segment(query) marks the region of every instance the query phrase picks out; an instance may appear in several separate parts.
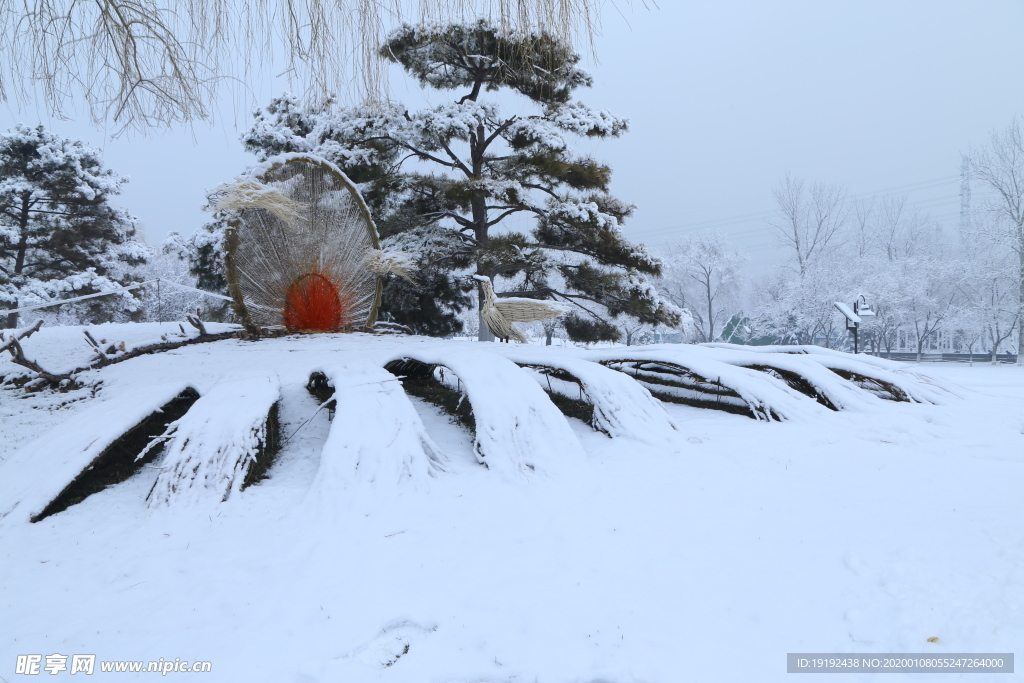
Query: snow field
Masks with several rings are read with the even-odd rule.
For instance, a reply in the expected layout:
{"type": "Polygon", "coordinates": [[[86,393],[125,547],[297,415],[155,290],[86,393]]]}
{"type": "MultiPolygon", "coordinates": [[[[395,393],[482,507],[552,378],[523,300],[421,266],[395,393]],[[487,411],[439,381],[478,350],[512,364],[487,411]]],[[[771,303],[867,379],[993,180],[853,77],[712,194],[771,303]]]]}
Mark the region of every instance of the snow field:
{"type": "MultiPolygon", "coordinates": [[[[199,345],[106,367],[98,395],[49,411],[53,397],[0,391],[4,435],[14,431],[21,449],[0,451],[0,493],[5,501],[37,480],[21,479],[26,430],[67,423],[142,388],[170,374],[208,397],[228,378],[273,376],[280,382],[280,429],[286,440],[268,479],[213,506],[179,505],[148,511],[146,497],[161,471],[148,469],[36,524],[0,520],[0,676],[19,653],[96,653],[99,659],[200,659],[213,661],[214,680],[553,683],[785,680],[785,652],[1011,652],[1024,638],[1024,539],[1020,483],[1024,470],[1024,379],[1016,367],[930,367],[939,385],[968,387],[939,405],[866,400],[855,410],[830,411],[769,375],[755,373],[791,402],[793,419],[780,423],[672,404],[659,406],[677,432],[672,449],[625,427],[614,439],[575,419],[561,421],[583,455],[563,458],[545,476],[490,470],[477,464],[478,439],[429,403],[407,397],[381,368],[390,358],[413,357],[450,368],[468,389],[496,394],[470,403],[499,409],[499,396],[525,385],[507,414],[526,415],[545,398],[537,382],[511,361],[555,364],[556,355],[531,348],[347,335],[199,345]],[[332,423],[303,387],[315,369],[331,377],[339,403],[332,423]],[[501,370],[484,375],[494,353],[507,357],[510,381],[501,370]],[[434,449],[448,457],[437,472],[429,455],[434,449]]],[[[507,415],[494,419],[491,446],[500,449],[507,415]]],[[[886,678],[895,682],[949,679],[917,674],[886,678]]],[[[657,412],[640,406],[645,425],[656,425],[657,412]]],[[[593,352],[565,350],[566,365],[593,352]]],[[[116,410],[131,422],[127,398],[116,410]]],[[[971,681],[1008,680],[973,674],[971,681]]]]}

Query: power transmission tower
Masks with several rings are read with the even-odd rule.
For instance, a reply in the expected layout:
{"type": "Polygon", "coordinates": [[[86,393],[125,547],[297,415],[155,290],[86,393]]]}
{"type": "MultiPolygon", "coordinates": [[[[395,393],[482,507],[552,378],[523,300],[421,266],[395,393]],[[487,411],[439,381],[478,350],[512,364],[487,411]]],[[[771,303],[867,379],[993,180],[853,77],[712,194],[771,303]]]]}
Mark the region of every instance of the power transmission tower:
{"type": "Polygon", "coordinates": [[[962,234],[966,234],[972,225],[970,207],[971,199],[970,176],[970,163],[969,159],[966,155],[962,155],[961,176],[961,191],[960,195],[961,203],[960,228],[962,234]]]}

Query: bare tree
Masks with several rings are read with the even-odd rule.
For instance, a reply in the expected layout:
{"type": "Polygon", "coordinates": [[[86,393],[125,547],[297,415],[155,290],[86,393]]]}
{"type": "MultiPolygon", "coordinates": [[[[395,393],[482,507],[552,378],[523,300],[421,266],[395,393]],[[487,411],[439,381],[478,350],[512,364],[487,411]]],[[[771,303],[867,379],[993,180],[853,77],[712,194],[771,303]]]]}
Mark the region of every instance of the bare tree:
{"type": "Polygon", "coordinates": [[[815,183],[806,192],[803,180],[794,178],[787,174],[773,192],[780,215],[769,223],[775,228],[782,244],[791,249],[797,263],[799,275],[803,276],[816,259],[828,249],[847,220],[849,213],[845,190],[838,186],[815,183]]]}
{"type": "Polygon", "coordinates": [[[903,324],[900,312],[890,305],[876,305],[874,309],[876,316],[865,328],[867,335],[867,340],[871,346],[872,352],[879,355],[884,347],[889,359],[898,339],[898,334],[903,324]]]}
{"type": "Polygon", "coordinates": [[[872,223],[874,219],[876,210],[874,197],[857,201],[852,206],[852,217],[855,224],[854,244],[856,256],[861,259],[867,257],[871,249],[874,239],[872,223]]]}
{"type": "Polygon", "coordinates": [[[504,30],[554,35],[567,44],[593,43],[601,3],[597,0],[301,0],[19,0],[0,0],[0,102],[12,99],[17,106],[32,105],[39,96],[51,114],[62,116],[71,108],[75,97],[83,97],[95,122],[111,120],[123,130],[206,118],[224,86],[232,90],[238,102],[248,108],[246,84],[262,66],[274,64],[274,54],[286,56],[285,73],[301,91],[317,93],[351,91],[373,101],[382,97],[387,64],[376,55],[389,27],[409,20],[430,23],[458,23],[485,17],[504,30]]]}
{"type": "Polygon", "coordinates": [[[908,210],[906,195],[886,197],[881,203],[875,233],[875,239],[884,257],[891,262],[904,258],[914,257],[925,238],[926,219],[916,212],[908,210]]]}
{"type": "Polygon", "coordinates": [[[999,198],[989,207],[995,216],[993,236],[1017,255],[1017,305],[1018,343],[1017,364],[1024,364],[1024,355],[1021,348],[1024,344],[1024,332],[1021,328],[1024,323],[1024,140],[1019,121],[1016,116],[1005,129],[992,132],[989,145],[986,149],[973,151],[971,155],[973,169],[977,177],[994,190],[999,198]]]}

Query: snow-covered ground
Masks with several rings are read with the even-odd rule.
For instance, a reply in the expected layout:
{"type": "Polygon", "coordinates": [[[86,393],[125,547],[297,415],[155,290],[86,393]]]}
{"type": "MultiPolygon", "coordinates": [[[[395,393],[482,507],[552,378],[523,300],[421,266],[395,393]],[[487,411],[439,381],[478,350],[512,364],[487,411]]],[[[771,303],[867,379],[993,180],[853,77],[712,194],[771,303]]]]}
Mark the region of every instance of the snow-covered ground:
{"type": "MultiPolygon", "coordinates": [[[[100,389],[30,394],[10,386],[0,391],[0,561],[0,680],[14,680],[17,654],[96,654],[98,660],[199,660],[213,662],[204,679],[220,681],[335,682],[652,683],[785,680],[786,652],[1014,652],[1024,640],[1024,374],[1016,367],[930,365],[924,370],[959,394],[936,405],[861,399],[850,410],[828,411],[808,399],[806,411],[780,423],[668,403],[663,420],[648,406],[615,412],[615,391],[602,395],[612,437],[572,418],[565,429],[503,363],[491,388],[469,379],[486,364],[476,356],[491,350],[522,363],[560,352],[572,370],[587,353],[427,340],[326,335],[255,343],[229,340],[133,359],[84,377],[100,389]],[[35,524],[20,516],[62,480],[60,464],[75,460],[74,419],[101,434],[126,420],[126,392],[152,384],[154,403],[187,384],[206,397],[222,379],[272,375],[286,443],[267,480],[230,496],[170,495],[158,506],[146,500],[163,462],[35,524]],[[389,359],[414,356],[431,363],[445,356],[462,367],[477,414],[476,438],[432,405],[412,397],[414,412],[378,368],[389,359]],[[304,387],[311,369],[323,371],[342,395],[333,423],[304,387]],[[404,465],[380,466],[392,443],[404,465]],[[492,400],[505,390],[510,420],[492,400]],[[496,466],[504,442],[512,455],[496,466]]],[[[79,364],[90,352],[77,330],[44,330],[24,342],[26,354],[54,370],[79,364]]],[[[105,329],[103,338],[135,344],[160,336],[155,325],[105,329]]],[[[959,680],[958,675],[889,674],[885,681],[959,680]]],[[[98,679],[142,680],[153,674],[97,674],[98,679]]],[[[1015,676],[971,674],[966,681],[1007,681],[1015,676]]],[[[204,407],[211,419],[236,404],[204,407]]],[[[587,375],[597,396],[602,374],[587,375]]],[[[844,680],[875,680],[872,675],[848,674],[844,680]]],[[[5,357],[0,376],[13,370],[5,357]]]]}

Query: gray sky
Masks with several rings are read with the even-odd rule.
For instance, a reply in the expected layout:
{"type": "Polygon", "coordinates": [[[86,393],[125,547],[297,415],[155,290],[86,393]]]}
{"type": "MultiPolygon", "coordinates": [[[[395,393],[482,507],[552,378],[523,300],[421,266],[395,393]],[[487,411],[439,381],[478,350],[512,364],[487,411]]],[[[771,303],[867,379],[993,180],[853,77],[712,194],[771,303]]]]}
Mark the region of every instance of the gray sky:
{"type": "MultiPolygon", "coordinates": [[[[580,148],[613,165],[613,194],[640,207],[625,229],[630,238],[653,245],[694,230],[719,229],[762,265],[779,259],[764,215],[774,209],[770,190],[784,173],[847,186],[852,194],[869,194],[895,188],[932,217],[953,228],[959,211],[959,153],[985,142],[991,128],[1005,126],[1013,115],[1024,112],[1024,45],[1018,30],[1024,23],[1024,3],[1013,1],[938,2],[864,1],[749,2],[660,0],[661,9],[605,12],[603,34],[597,41],[598,64],[590,64],[596,87],[577,93],[583,102],[630,119],[630,132],[619,140],[582,144],[580,148]]],[[[119,202],[142,220],[147,241],[156,244],[172,230],[188,234],[201,224],[205,192],[240,173],[253,159],[242,151],[237,136],[251,121],[246,113],[222,115],[216,124],[105,141],[105,132],[82,122],[60,122],[29,112],[0,111],[0,129],[17,122],[44,123],[64,135],[80,137],[104,149],[107,165],[132,178],[119,202]]],[[[393,96],[415,108],[423,99],[396,71],[392,77],[393,96]]],[[[252,84],[262,103],[285,87],[270,80],[252,84]]],[[[451,98],[447,94],[433,94],[432,102],[451,98]]]]}

